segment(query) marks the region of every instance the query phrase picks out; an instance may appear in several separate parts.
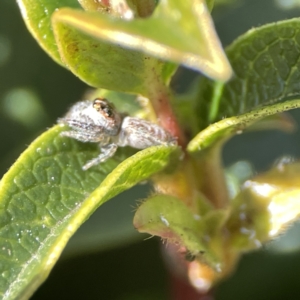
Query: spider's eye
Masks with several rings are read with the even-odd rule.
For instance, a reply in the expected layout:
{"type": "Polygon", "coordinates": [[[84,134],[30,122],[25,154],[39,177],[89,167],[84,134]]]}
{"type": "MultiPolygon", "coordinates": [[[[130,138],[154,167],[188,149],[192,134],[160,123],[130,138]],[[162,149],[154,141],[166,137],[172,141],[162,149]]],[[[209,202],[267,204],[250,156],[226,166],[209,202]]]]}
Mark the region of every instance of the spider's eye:
{"type": "Polygon", "coordinates": [[[109,103],[108,103],[106,99],[98,98],[96,98],[93,103],[93,107],[98,111],[100,112],[101,110],[105,115],[105,116],[110,118],[113,117],[113,110],[109,103]]]}
{"type": "Polygon", "coordinates": [[[105,113],[107,117],[112,117],[113,116],[113,112],[111,108],[112,107],[106,106],[101,106],[101,108],[105,113]]]}

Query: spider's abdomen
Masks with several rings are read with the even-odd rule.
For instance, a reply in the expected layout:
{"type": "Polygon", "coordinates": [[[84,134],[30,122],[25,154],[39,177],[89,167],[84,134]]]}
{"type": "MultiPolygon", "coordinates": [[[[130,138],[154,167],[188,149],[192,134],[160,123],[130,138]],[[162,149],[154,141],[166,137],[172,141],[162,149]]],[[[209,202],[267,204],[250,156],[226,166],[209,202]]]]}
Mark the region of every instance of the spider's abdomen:
{"type": "Polygon", "coordinates": [[[141,149],[157,145],[174,145],[177,143],[175,138],[167,131],[161,127],[155,124],[150,122],[143,119],[131,117],[125,117],[122,123],[121,129],[119,135],[118,146],[130,146],[134,148],[141,149]]]}

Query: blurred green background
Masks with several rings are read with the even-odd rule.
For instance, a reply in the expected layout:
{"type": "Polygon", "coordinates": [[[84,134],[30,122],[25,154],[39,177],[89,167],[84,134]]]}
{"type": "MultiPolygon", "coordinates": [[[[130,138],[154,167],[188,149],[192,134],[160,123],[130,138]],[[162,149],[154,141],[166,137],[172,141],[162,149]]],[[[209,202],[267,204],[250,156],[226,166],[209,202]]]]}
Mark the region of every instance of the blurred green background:
{"type": "MultiPolygon", "coordinates": [[[[54,268],[48,279],[31,299],[116,299],[120,300],[153,299],[168,299],[169,284],[167,271],[161,256],[159,240],[155,238],[146,240],[146,236],[137,234],[134,230],[131,222],[138,199],[144,199],[151,189],[146,185],[140,185],[106,203],[85,223],[71,240],[58,263],[54,268]]],[[[57,65],[42,51],[26,29],[15,1],[1,0],[0,6],[0,171],[2,175],[31,141],[46,129],[54,124],[57,118],[63,115],[72,103],[79,100],[88,88],[68,71],[57,65]]],[[[300,299],[300,226],[296,224],[282,237],[261,250],[244,256],[239,265],[235,274],[216,288],[216,300],[241,299],[245,300],[282,299],[300,299]]],[[[237,0],[230,6],[221,6],[213,12],[217,29],[224,46],[252,27],[300,15],[300,7],[283,11],[283,6],[290,7],[294,0],[237,0]]],[[[298,130],[293,135],[274,130],[269,132],[249,133],[233,138],[224,148],[224,164],[228,166],[239,160],[250,160],[256,171],[263,171],[269,168],[278,157],[285,155],[300,156],[300,134],[298,130]]],[[[196,74],[190,71],[181,69],[175,78],[173,86],[181,89],[190,84],[196,74]]],[[[298,124],[300,123],[300,111],[290,112],[298,124]]]]}

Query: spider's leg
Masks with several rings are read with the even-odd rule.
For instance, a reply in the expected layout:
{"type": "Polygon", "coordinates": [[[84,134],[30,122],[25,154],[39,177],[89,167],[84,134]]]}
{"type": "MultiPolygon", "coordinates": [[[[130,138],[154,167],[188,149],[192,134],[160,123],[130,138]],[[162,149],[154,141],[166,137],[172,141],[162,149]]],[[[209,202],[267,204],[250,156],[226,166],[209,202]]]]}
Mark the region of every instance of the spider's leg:
{"type": "Polygon", "coordinates": [[[58,123],[61,124],[67,125],[69,127],[78,131],[88,131],[92,132],[103,133],[105,129],[103,126],[98,125],[91,123],[85,123],[81,121],[75,120],[77,119],[60,118],[59,120],[58,118],[58,123]]]}
{"type": "Polygon", "coordinates": [[[101,147],[101,152],[99,156],[87,162],[82,168],[84,171],[90,168],[91,167],[96,165],[102,162],[104,162],[108,159],[113,156],[116,151],[118,147],[118,145],[113,143],[101,147]]]}
{"type": "Polygon", "coordinates": [[[89,133],[85,131],[79,131],[71,130],[69,131],[64,131],[60,133],[60,136],[72,138],[82,142],[99,142],[99,135],[98,135],[95,133],[89,133]]]}

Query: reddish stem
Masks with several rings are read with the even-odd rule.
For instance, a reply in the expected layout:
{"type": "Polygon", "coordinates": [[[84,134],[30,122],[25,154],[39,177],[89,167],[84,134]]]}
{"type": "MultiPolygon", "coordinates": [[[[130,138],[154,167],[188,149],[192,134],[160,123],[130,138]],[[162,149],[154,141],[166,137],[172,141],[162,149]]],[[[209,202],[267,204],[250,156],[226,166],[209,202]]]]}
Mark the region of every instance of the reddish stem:
{"type": "Polygon", "coordinates": [[[188,272],[189,262],[185,258],[183,254],[177,246],[173,244],[169,244],[167,245],[163,245],[162,250],[163,256],[170,275],[170,284],[171,300],[214,300],[211,290],[206,290],[201,292],[193,287],[188,278],[188,272]]]}
{"type": "Polygon", "coordinates": [[[171,300],[214,300],[214,299],[213,295],[209,292],[204,294],[201,294],[194,289],[187,281],[173,274],[171,274],[171,300]]]}
{"type": "MultiPolygon", "coordinates": [[[[171,247],[165,252],[167,260],[172,260],[172,256],[175,257],[175,261],[171,262],[169,266],[170,267],[171,291],[171,300],[214,300],[214,298],[210,291],[201,293],[194,288],[188,281],[187,276],[187,267],[186,261],[182,261],[182,256],[175,250],[171,247]],[[184,265],[183,270],[179,271],[178,270],[179,265],[184,265]],[[183,276],[180,276],[180,272],[183,276]]],[[[153,84],[148,96],[150,98],[156,115],[159,120],[162,127],[178,138],[178,143],[184,150],[186,147],[187,141],[185,136],[179,125],[170,103],[171,95],[169,90],[163,85],[153,84]]],[[[184,186],[190,185],[190,190],[195,189],[191,184],[192,182],[188,180],[188,176],[183,176],[184,185],[180,180],[176,182],[176,178],[173,177],[174,181],[173,183],[181,189],[184,186]]],[[[217,198],[214,192],[212,196],[216,202],[216,207],[223,207],[223,201],[217,198]]],[[[187,195],[180,198],[187,200],[187,195]]],[[[208,178],[213,181],[211,177],[208,178]]],[[[216,163],[219,168],[218,162],[216,163]]],[[[158,181],[158,187],[160,184],[158,181]]]]}
{"type": "Polygon", "coordinates": [[[178,144],[184,149],[187,143],[186,139],[179,125],[170,103],[170,98],[171,96],[169,92],[162,88],[156,93],[155,97],[151,97],[152,102],[154,111],[155,111],[156,115],[160,122],[160,125],[168,131],[174,136],[178,138],[178,144]]]}
{"type": "Polygon", "coordinates": [[[110,5],[110,0],[102,0],[100,1],[103,6],[109,7],[110,5]]]}

